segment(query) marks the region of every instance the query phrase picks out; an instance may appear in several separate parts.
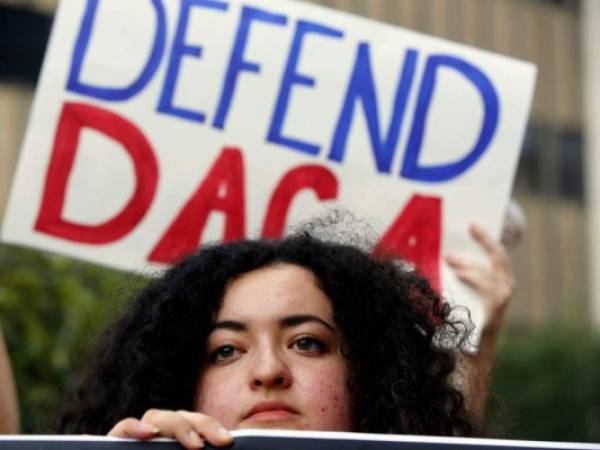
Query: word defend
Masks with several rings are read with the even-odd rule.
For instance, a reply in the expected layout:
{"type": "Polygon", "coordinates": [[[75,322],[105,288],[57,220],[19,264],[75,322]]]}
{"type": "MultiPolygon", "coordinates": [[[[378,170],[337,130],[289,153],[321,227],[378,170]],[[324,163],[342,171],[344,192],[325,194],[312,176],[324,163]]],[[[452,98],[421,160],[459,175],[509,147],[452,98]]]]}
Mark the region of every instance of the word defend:
{"type": "Polygon", "coordinates": [[[379,224],[380,240],[375,251],[396,254],[417,267],[438,288],[453,288],[441,261],[446,250],[476,251],[466,232],[472,221],[498,234],[511,187],[534,84],[535,70],[530,64],[297,1],[239,0],[62,0],[56,19],[3,228],[3,240],[38,247],[127,270],[168,265],[211,240],[235,240],[253,236],[280,238],[288,225],[339,205],[379,224]]]}

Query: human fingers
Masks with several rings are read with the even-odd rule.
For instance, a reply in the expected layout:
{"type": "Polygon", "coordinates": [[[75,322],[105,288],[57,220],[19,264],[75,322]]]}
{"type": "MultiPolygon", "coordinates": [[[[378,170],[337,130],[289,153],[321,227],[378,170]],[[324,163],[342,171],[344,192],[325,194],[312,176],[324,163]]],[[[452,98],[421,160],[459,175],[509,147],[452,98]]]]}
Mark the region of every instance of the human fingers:
{"type": "Polygon", "coordinates": [[[156,426],[160,429],[160,435],[166,437],[171,437],[177,440],[181,445],[190,450],[204,447],[204,439],[216,446],[223,446],[231,443],[232,438],[219,422],[212,418],[204,414],[185,411],[182,410],[176,411],[152,409],[143,414],[142,422],[149,423],[156,426]]]}
{"type": "Polygon", "coordinates": [[[490,300],[494,304],[500,305],[507,302],[514,290],[515,282],[513,274],[509,266],[507,269],[490,267],[478,261],[456,253],[450,253],[445,257],[448,264],[453,270],[457,277],[477,291],[483,298],[483,300],[490,300]]]}
{"type": "Polygon", "coordinates": [[[219,421],[208,415],[200,413],[181,410],[177,413],[179,413],[194,425],[195,429],[200,435],[204,439],[213,445],[218,446],[230,445],[233,439],[231,435],[219,421]]]}
{"type": "Polygon", "coordinates": [[[461,267],[454,268],[454,272],[458,279],[469,286],[473,289],[482,297],[487,297],[487,278],[484,272],[481,267],[475,266],[465,266],[461,267]]]}
{"type": "Polygon", "coordinates": [[[476,224],[471,224],[469,228],[470,233],[473,238],[483,247],[486,252],[491,255],[497,253],[500,247],[501,249],[501,244],[494,239],[487,231],[480,226],[476,224]]]}
{"type": "Polygon", "coordinates": [[[126,438],[130,438],[144,440],[150,439],[155,437],[160,433],[160,429],[156,426],[149,423],[145,423],[135,418],[127,418],[120,421],[108,432],[108,436],[126,438]]]}
{"type": "Polygon", "coordinates": [[[445,259],[447,263],[458,277],[464,281],[468,280],[470,285],[477,288],[483,287],[492,275],[489,267],[476,259],[460,253],[452,252],[448,252],[445,259]],[[468,273],[470,276],[463,276],[468,273]]]}
{"type": "Polygon", "coordinates": [[[446,256],[446,261],[453,270],[457,277],[475,290],[481,294],[484,289],[484,285],[489,277],[486,273],[484,266],[468,256],[454,252],[449,252],[446,256]]]}
{"type": "Polygon", "coordinates": [[[445,260],[453,269],[457,269],[465,267],[473,266],[474,262],[471,258],[463,254],[451,251],[446,254],[445,260]]]}
{"type": "Polygon", "coordinates": [[[494,268],[509,272],[511,268],[510,260],[508,253],[504,245],[500,242],[496,240],[485,230],[477,224],[472,224],[470,227],[470,232],[472,236],[483,248],[488,255],[494,268]]]}
{"type": "Polygon", "coordinates": [[[511,296],[514,289],[515,281],[511,261],[506,248],[503,244],[493,239],[490,234],[478,226],[474,224],[471,228],[472,235],[482,246],[488,254],[491,262],[491,281],[496,285],[495,289],[500,296],[505,296],[504,302],[511,296]]]}
{"type": "Polygon", "coordinates": [[[462,254],[451,252],[446,256],[446,260],[459,280],[471,287],[479,296],[489,313],[493,313],[497,309],[502,309],[504,304],[508,302],[514,288],[514,278],[509,270],[491,267],[479,261],[462,254]]]}
{"type": "Polygon", "coordinates": [[[160,436],[172,438],[176,439],[183,447],[189,450],[193,450],[204,447],[204,442],[196,430],[193,424],[182,415],[174,411],[157,409],[149,409],[144,415],[140,421],[154,426],[160,429],[160,436]]]}

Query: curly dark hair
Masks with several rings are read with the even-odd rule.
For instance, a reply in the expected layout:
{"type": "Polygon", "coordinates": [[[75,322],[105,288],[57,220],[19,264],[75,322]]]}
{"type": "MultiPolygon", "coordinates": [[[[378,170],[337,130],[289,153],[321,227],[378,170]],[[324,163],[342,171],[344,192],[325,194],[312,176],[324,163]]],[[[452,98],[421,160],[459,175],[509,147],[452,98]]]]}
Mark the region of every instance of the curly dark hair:
{"type": "Polygon", "coordinates": [[[126,417],[140,417],[150,408],[191,410],[206,354],[205,343],[229,281],[244,273],[278,263],[291,263],[308,269],[315,274],[321,288],[331,301],[335,320],[341,331],[345,358],[349,359],[350,380],[356,432],[470,436],[476,432],[467,414],[462,394],[452,384],[450,378],[456,366],[456,349],[468,331],[461,323],[451,319],[451,310],[423,278],[387,257],[371,255],[355,246],[322,240],[305,231],[276,241],[252,240],[206,246],[170,269],[161,278],[150,282],[107,333],[82,381],[75,399],[62,415],[59,427],[62,433],[106,434],[116,422],[126,417]]]}

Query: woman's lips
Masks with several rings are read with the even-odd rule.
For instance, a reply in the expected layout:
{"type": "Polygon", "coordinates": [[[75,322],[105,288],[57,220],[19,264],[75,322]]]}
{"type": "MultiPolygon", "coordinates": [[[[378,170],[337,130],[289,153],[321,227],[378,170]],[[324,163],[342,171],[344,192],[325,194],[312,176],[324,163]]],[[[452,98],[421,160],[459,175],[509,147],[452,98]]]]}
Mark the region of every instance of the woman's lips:
{"type": "Polygon", "coordinates": [[[294,408],[282,402],[276,401],[260,402],[254,406],[245,417],[246,422],[281,421],[291,419],[299,413],[294,408]]]}
{"type": "Polygon", "coordinates": [[[287,420],[297,415],[288,410],[270,410],[268,411],[264,411],[253,414],[246,419],[247,422],[257,422],[276,421],[280,421],[287,420]]]}

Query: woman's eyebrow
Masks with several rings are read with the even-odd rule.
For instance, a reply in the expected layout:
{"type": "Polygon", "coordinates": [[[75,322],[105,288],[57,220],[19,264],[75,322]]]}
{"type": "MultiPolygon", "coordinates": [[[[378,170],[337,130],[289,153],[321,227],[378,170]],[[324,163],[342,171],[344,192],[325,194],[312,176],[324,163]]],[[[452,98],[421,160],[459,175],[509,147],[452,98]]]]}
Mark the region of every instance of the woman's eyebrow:
{"type": "Polygon", "coordinates": [[[223,329],[235,331],[247,331],[247,327],[244,323],[230,320],[221,321],[214,323],[212,327],[212,331],[219,329],[223,329]]]}
{"type": "Polygon", "coordinates": [[[280,321],[280,325],[283,327],[291,327],[299,325],[304,323],[311,322],[315,322],[319,323],[323,325],[332,331],[335,331],[335,328],[330,324],[317,316],[312,315],[308,314],[304,314],[300,315],[295,315],[283,317],[280,321]]]}

